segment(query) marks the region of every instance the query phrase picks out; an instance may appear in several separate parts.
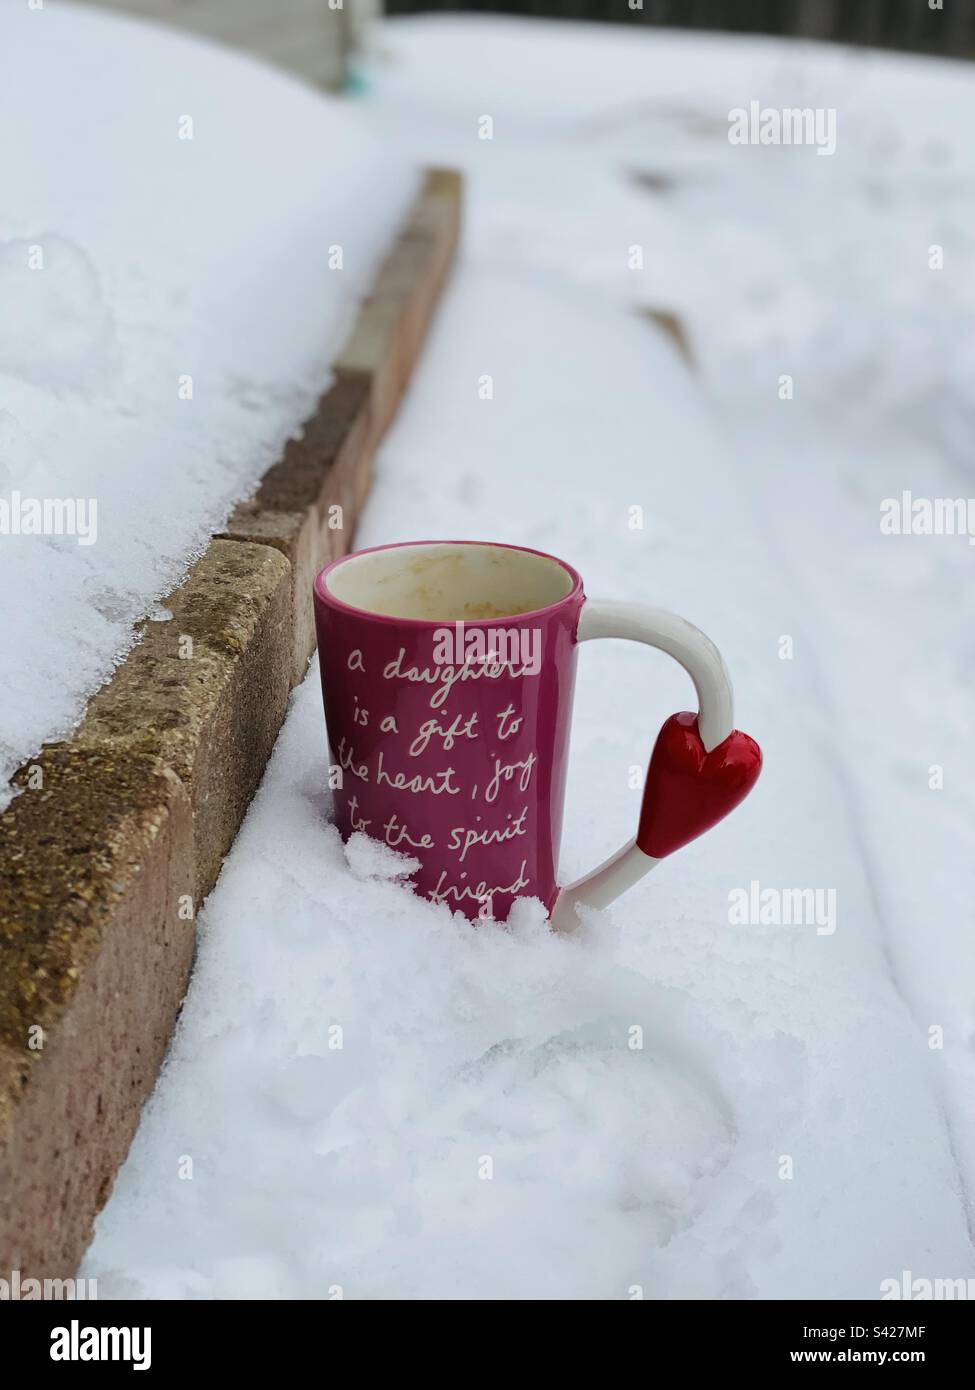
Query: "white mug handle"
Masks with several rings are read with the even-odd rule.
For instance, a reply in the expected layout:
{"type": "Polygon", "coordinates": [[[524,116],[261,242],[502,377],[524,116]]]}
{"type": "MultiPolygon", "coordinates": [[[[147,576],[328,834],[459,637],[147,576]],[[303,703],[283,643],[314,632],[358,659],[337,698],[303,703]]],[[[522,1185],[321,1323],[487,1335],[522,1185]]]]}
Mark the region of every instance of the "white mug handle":
{"type": "MultiPolygon", "coordinates": [[[[699,705],[698,729],[705,751],[709,753],[733,733],[733,695],[730,677],[717,647],[703,632],[677,615],[636,602],[586,600],[577,629],[577,642],[608,637],[634,640],[662,650],[679,662],[689,674],[695,686],[699,705]]],[[[556,931],[571,931],[579,926],[578,905],[603,909],[662,861],[642,851],[634,837],[603,863],[582,878],[561,889],[551,912],[551,924],[556,931]]]]}

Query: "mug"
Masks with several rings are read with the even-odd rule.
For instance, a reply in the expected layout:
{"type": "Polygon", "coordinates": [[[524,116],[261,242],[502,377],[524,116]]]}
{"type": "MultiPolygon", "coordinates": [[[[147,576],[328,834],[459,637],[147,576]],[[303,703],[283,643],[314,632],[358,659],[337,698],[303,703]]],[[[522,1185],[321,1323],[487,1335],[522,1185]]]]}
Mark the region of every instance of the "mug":
{"type": "Polygon", "coordinates": [[[352,552],[323,568],[314,581],[314,603],[336,822],[344,840],[358,830],[418,862],[412,880],[418,893],[471,917],[505,920],[513,900],[524,895],[542,900],[556,930],[578,926],[578,906],[605,907],[668,855],[720,820],[749,792],[762,766],[755,740],[733,728],[731,683],[720,653],[703,632],[669,612],[638,603],[587,599],[579,573],[567,562],[533,549],[489,542],[424,540],[352,552]],[[560,888],[557,879],[577,645],[601,637],[626,638],[662,649],[688,670],[700,709],[671,716],[660,731],[650,761],[636,836],[581,880],[560,888]]]}

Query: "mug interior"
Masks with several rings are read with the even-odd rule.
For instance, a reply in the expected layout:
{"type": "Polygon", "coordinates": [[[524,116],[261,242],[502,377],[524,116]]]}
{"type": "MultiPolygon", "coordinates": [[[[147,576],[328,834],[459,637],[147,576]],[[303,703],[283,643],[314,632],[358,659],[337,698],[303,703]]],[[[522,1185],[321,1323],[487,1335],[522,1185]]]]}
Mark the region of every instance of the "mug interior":
{"type": "Polygon", "coordinates": [[[556,559],[534,552],[500,545],[454,542],[432,542],[367,551],[340,561],[322,577],[325,589],[342,603],[379,616],[434,622],[482,621],[523,615],[553,605],[568,596],[575,584],[575,574],[556,559]]]}

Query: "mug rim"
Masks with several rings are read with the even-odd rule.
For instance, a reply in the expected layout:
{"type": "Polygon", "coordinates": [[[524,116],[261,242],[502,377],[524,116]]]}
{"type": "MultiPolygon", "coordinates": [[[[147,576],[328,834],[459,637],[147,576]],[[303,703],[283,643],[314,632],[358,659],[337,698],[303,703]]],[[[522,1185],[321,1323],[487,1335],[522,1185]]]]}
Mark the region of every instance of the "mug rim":
{"type": "Polygon", "coordinates": [[[583,595],[583,582],[580,574],[572,565],[556,556],[538,549],[504,542],[448,539],[424,539],[383,544],[352,551],[331,561],[316,574],[313,586],[315,600],[361,619],[389,625],[423,629],[433,629],[456,625],[459,620],[467,627],[512,626],[549,616],[583,595]],[[364,555],[411,547],[438,546],[480,546],[534,555],[553,562],[565,571],[572,582],[568,592],[553,603],[521,613],[486,619],[479,618],[458,620],[399,617],[375,612],[349,604],[332,593],[325,584],[326,576],[345,563],[364,555]]]}

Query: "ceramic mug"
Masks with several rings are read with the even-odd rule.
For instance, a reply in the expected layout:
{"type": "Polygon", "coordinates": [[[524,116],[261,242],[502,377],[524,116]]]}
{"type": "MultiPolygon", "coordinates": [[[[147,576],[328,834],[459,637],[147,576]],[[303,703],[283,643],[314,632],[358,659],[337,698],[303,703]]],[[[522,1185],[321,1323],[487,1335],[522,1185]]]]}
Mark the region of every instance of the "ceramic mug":
{"type": "Polygon", "coordinates": [[[328,565],[315,579],[314,596],[324,707],[331,754],[335,818],[343,840],[358,830],[419,861],[412,879],[418,892],[469,916],[504,920],[516,896],[540,898],[558,929],[574,928],[579,904],[604,907],[671,853],[717,822],[747,795],[761,768],[759,745],[733,728],[732,687],[720,653],[704,633],[673,614],[638,603],[587,599],[577,570],[551,555],[517,546],[469,541],[430,541],[389,545],[352,553],[328,565]],[[686,669],[696,689],[700,711],[675,715],[665,722],[652,753],[636,837],[578,882],[560,888],[557,874],[577,645],[601,637],[628,638],[666,651],[686,669]]]}

